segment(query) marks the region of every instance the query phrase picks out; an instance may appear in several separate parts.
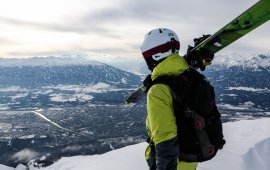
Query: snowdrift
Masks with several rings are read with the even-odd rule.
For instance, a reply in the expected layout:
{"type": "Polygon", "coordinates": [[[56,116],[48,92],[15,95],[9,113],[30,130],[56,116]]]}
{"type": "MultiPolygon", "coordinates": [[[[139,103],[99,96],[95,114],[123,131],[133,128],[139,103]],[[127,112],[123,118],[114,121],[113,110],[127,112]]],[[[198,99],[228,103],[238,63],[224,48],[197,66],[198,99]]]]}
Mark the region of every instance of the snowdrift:
{"type": "MultiPolygon", "coordinates": [[[[215,158],[207,162],[199,164],[198,170],[249,170],[270,170],[270,118],[263,118],[265,119],[249,120],[245,120],[227,123],[224,124],[224,133],[227,143],[222,151],[220,151],[215,158]]],[[[57,162],[50,166],[42,169],[43,170],[67,170],[65,169],[74,170],[148,170],[147,165],[144,159],[144,151],[147,143],[141,143],[135,145],[129,146],[100,155],[88,156],[82,156],[66,157],[62,158],[57,162]]],[[[11,170],[12,168],[0,166],[1,170],[11,170]]],[[[24,169],[21,165],[14,169],[18,170],[22,170],[24,169]]],[[[33,167],[30,167],[30,170],[37,170],[33,167]]]]}

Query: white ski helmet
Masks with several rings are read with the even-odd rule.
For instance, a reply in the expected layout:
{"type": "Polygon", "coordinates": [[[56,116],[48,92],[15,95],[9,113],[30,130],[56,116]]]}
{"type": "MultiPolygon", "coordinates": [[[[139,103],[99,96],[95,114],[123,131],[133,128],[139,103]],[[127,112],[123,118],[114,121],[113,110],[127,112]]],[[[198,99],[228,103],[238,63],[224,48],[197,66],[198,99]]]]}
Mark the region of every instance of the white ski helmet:
{"type": "Polygon", "coordinates": [[[178,37],[175,32],[169,29],[165,28],[158,28],[152,30],[146,34],[143,42],[141,47],[141,51],[144,58],[145,59],[149,69],[152,70],[156,65],[162,61],[171,54],[174,53],[178,53],[180,48],[180,43],[178,37]]]}

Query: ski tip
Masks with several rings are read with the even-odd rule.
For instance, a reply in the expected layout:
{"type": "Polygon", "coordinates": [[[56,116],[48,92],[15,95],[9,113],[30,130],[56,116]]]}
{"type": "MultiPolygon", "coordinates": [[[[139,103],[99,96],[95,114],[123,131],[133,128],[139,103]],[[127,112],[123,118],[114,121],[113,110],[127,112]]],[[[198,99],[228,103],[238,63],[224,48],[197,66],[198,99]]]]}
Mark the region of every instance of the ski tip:
{"type": "Polygon", "coordinates": [[[131,96],[130,94],[126,100],[125,99],[125,104],[129,106],[135,106],[133,105],[137,104],[138,100],[137,102],[137,96],[135,96],[131,94],[131,96]]]}
{"type": "Polygon", "coordinates": [[[125,107],[129,108],[133,107],[138,103],[129,103],[125,102],[125,107]]]}
{"type": "Polygon", "coordinates": [[[147,87],[143,86],[140,87],[136,90],[128,95],[128,96],[125,101],[126,104],[129,105],[133,105],[133,107],[135,103],[136,104],[141,100],[142,96],[145,96],[147,89],[147,87]]]}

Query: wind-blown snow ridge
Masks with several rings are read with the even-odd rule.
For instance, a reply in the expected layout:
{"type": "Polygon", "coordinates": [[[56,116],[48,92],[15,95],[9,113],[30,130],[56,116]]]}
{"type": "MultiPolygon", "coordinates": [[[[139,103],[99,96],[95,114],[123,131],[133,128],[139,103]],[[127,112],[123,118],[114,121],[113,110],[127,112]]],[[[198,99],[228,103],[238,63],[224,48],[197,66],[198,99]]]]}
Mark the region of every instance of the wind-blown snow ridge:
{"type": "MultiPolygon", "coordinates": [[[[234,122],[224,123],[224,135],[227,142],[223,149],[219,151],[216,157],[209,161],[199,164],[197,170],[269,170],[270,164],[270,136],[269,132],[270,126],[270,118],[263,118],[265,119],[249,120],[245,120],[234,122]]],[[[57,162],[50,166],[45,168],[41,168],[41,170],[50,170],[54,169],[61,170],[67,169],[72,170],[106,170],[110,169],[115,170],[147,170],[148,168],[144,158],[144,152],[147,142],[138,144],[115,150],[109,152],[101,155],[87,156],[82,156],[66,157],[62,158],[57,162]]],[[[34,168],[32,163],[30,166],[30,170],[39,170],[34,168]]],[[[26,170],[20,166],[15,170],[26,170]]],[[[4,170],[12,170],[7,167],[4,167],[4,170]]]]}

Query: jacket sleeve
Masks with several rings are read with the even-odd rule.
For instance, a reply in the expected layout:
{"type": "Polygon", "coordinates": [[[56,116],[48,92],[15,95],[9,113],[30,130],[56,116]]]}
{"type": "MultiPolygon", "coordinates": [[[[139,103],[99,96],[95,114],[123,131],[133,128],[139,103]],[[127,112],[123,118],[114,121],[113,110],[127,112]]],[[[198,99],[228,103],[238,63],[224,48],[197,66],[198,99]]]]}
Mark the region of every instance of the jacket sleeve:
{"type": "Polygon", "coordinates": [[[147,98],[148,125],[148,129],[152,132],[150,137],[152,141],[153,141],[155,145],[156,161],[157,170],[177,170],[177,162],[179,147],[178,148],[177,132],[177,128],[176,121],[173,110],[173,102],[170,89],[167,85],[161,84],[157,84],[152,86],[148,93],[147,98]]]}

